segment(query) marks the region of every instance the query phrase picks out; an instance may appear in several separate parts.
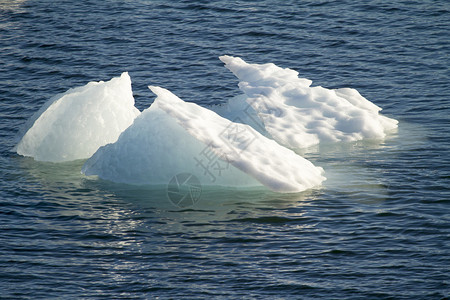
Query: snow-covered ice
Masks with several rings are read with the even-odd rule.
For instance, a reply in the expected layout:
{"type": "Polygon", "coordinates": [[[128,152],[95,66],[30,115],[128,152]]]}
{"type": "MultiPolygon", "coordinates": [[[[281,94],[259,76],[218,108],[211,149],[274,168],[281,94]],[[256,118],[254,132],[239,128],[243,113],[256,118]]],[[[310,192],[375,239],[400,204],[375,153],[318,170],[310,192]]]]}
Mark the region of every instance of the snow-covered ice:
{"type": "Polygon", "coordinates": [[[262,184],[276,192],[299,192],[320,185],[325,178],[322,176],[323,170],[290,150],[263,136],[248,125],[236,123],[221,117],[211,110],[183,101],[169,91],[159,87],[149,87],[157,96],[155,102],[136,119],[134,123],[121,135],[116,143],[102,147],[85,164],[82,171],[87,175],[97,175],[101,178],[117,182],[140,184],[166,184],[177,173],[190,173],[196,175],[203,185],[240,186],[256,186],[262,184]]]}
{"type": "Polygon", "coordinates": [[[150,107],[146,109],[137,117],[132,125],[121,134],[117,142],[100,148],[83,166],[82,171],[85,175],[97,175],[103,179],[115,182],[139,185],[154,185],[167,184],[173,176],[182,173],[190,173],[194,175],[201,181],[202,185],[207,183],[220,185],[220,183],[232,186],[249,186],[260,185],[257,181],[231,166],[225,161],[220,161],[205,145],[189,134],[171,117],[158,107],[158,99],[150,107]],[[201,168],[203,164],[207,169],[201,168]]]}
{"type": "Polygon", "coordinates": [[[237,101],[243,101],[255,111],[260,121],[264,124],[264,128],[277,142],[290,148],[304,148],[321,143],[344,142],[356,141],[367,138],[384,138],[386,133],[397,128],[397,121],[378,114],[381,109],[360,95],[357,90],[349,88],[335,89],[327,89],[319,86],[311,87],[312,81],[298,77],[298,72],[290,69],[283,69],[271,63],[265,64],[249,64],[240,58],[228,56],[221,56],[220,58],[227,68],[237,76],[240,81],[239,87],[247,97],[233,98],[227,115],[238,113],[233,108],[245,106],[236,104],[237,101]]]}
{"type": "Polygon", "coordinates": [[[120,77],[114,78],[107,82],[91,82],[84,86],[71,89],[48,100],[39,111],[35,113],[25,125],[22,138],[14,149],[20,155],[32,157],[36,160],[41,161],[60,162],[88,158],[101,146],[115,142],[120,134],[129,126],[140,112],[134,106],[134,100],[131,87],[131,79],[126,71],[120,77]]]}
{"type": "Polygon", "coordinates": [[[153,104],[141,113],[134,106],[130,77],[125,73],[107,82],[92,82],[51,98],[26,124],[20,141],[14,149],[18,154],[32,157],[36,160],[58,162],[88,158],[81,171],[87,175],[96,175],[103,179],[127,184],[150,185],[168,184],[173,177],[181,173],[194,174],[203,185],[212,185],[237,187],[264,186],[276,192],[299,192],[318,186],[324,181],[323,170],[290,149],[304,148],[321,143],[346,142],[369,138],[379,139],[397,127],[397,121],[381,115],[380,108],[360,95],[354,88],[328,89],[319,86],[311,87],[311,80],[298,77],[298,72],[271,64],[249,64],[239,58],[221,55],[220,60],[240,79],[239,88],[245,93],[229,100],[226,105],[205,108],[193,103],[186,103],[166,89],[153,86],[148,87],[158,96],[153,104]]]}

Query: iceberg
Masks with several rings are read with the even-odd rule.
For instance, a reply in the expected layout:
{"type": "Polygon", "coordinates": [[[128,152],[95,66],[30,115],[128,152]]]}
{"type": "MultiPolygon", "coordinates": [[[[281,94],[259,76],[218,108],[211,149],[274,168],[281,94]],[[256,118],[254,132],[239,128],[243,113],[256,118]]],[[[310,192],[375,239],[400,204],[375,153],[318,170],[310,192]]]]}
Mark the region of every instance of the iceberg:
{"type": "Polygon", "coordinates": [[[20,141],[13,150],[21,155],[32,157],[38,161],[59,162],[90,158],[96,152],[99,147],[116,141],[119,136],[133,121],[141,113],[135,108],[131,85],[131,79],[126,71],[120,77],[114,78],[107,82],[91,82],[84,86],[70,89],[64,93],[57,95],[46,102],[40,110],[35,113],[25,125],[20,141]]]}
{"type": "Polygon", "coordinates": [[[252,126],[263,124],[261,131],[266,131],[275,140],[285,146],[293,149],[306,148],[320,143],[349,142],[364,139],[375,139],[384,138],[388,132],[397,128],[398,121],[379,114],[382,109],[361,96],[357,90],[349,88],[335,89],[327,89],[319,86],[311,87],[312,81],[298,77],[298,72],[290,69],[283,69],[271,63],[265,64],[249,64],[240,58],[229,56],[221,56],[220,59],[225,65],[239,80],[239,88],[246,96],[234,98],[228,103],[228,110],[221,107],[220,111],[227,111],[228,116],[237,115],[236,107],[240,109],[246,105],[251,107],[251,111],[247,109],[248,119],[252,119],[252,126]],[[254,120],[256,115],[259,120],[254,120]]]}
{"type": "Polygon", "coordinates": [[[26,123],[19,142],[14,149],[20,155],[32,157],[38,161],[60,162],[87,159],[82,168],[82,173],[88,176],[94,175],[111,182],[139,185],[166,185],[181,174],[195,177],[203,185],[231,187],[266,187],[273,191],[282,193],[299,192],[319,186],[325,179],[323,169],[292,151],[319,144],[384,138],[388,132],[397,128],[397,121],[380,114],[381,108],[361,96],[357,90],[349,88],[327,89],[319,86],[311,87],[312,81],[298,76],[298,72],[271,64],[249,64],[239,58],[228,56],[220,56],[225,66],[237,76],[242,95],[232,98],[224,105],[207,108],[183,101],[171,92],[161,87],[149,86],[150,90],[157,96],[153,104],[141,113],[135,108],[130,78],[127,72],[107,82],[91,82],[84,86],[71,89],[52,98],[26,123]]]}
{"type": "Polygon", "coordinates": [[[101,147],[83,166],[82,171],[85,175],[98,175],[100,178],[116,182],[145,185],[152,184],[167,184],[172,177],[180,173],[189,173],[195,175],[203,185],[234,186],[259,186],[263,185],[276,192],[300,192],[320,185],[323,180],[323,169],[315,166],[309,161],[261,134],[249,125],[233,122],[220,116],[214,112],[197,104],[185,102],[169,91],[159,87],[149,86],[157,96],[153,104],[136,118],[133,124],[123,132],[115,143],[101,147]]]}

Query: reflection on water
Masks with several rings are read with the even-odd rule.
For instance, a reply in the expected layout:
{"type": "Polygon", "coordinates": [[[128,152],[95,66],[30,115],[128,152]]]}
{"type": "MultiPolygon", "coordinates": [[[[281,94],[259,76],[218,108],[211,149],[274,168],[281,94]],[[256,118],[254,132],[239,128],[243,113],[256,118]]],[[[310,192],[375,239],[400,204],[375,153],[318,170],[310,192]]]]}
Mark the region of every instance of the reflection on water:
{"type": "Polygon", "coordinates": [[[28,0],[0,0],[0,10],[13,11],[18,11],[22,9],[22,5],[28,0]]]}
{"type": "MultiPolygon", "coordinates": [[[[148,253],[152,255],[179,256],[184,239],[188,236],[195,242],[198,238],[205,239],[240,241],[239,232],[244,232],[254,224],[282,226],[286,224],[297,227],[299,231],[315,225],[303,220],[303,206],[307,206],[317,198],[321,191],[315,190],[292,194],[281,194],[272,192],[262,188],[246,189],[235,189],[219,187],[204,187],[201,198],[194,206],[187,208],[179,208],[173,205],[167,196],[167,186],[141,187],[114,183],[84,176],[80,172],[83,161],[58,164],[37,162],[29,158],[15,157],[16,161],[28,178],[28,189],[40,189],[44,197],[33,205],[33,216],[38,216],[39,225],[32,224],[41,234],[70,233],[71,237],[65,236],[62,241],[46,241],[46,247],[79,247],[99,252],[106,256],[110,251],[113,255],[140,253],[148,253]],[[230,233],[230,227],[235,229],[237,233],[230,233]],[[32,182],[38,183],[33,186],[32,182]]],[[[126,267],[116,260],[114,266],[107,266],[111,270],[124,267],[140,268],[141,262],[134,263],[128,262],[126,267]]],[[[31,244],[26,247],[36,247],[31,244]]]]}

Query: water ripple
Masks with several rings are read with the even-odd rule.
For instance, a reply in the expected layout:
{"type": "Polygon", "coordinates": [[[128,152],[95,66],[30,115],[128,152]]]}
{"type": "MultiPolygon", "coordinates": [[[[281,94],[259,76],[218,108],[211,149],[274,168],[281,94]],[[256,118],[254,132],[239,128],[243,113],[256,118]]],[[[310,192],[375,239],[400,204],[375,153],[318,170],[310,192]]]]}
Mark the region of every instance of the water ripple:
{"type": "Polygon", "coordinates": [[[0,140],[0,288],[4,299],[73,298],[238,298],[443,299],[449,295],[448,205],[450,200],[449,105],[450,76],[448,64],[450,8],[445,1],[352,2],[308,1],[237,1],[230,3],[215,1],[102,1],[60,1],[0,1],[0,140]],[[224,54],[236,55],[257,63],[271,62],[294,69],[318,85],[333,88],[348,86],[358,89],[365,97],[384,108],[383,113],[400,120],[399,131],[384,140],[325,146],[300,153],[324,168],[328,179],[321,189],[298,194],[279,195],[263,190],[244,191],[224,189],[204,190],[197,206],[179,210],[168,201],[164,186],[146,189],[87,179],[79,173],[83,161],[61,164],[38,163],[10,152],[20,126],[51,96],[92,80],[107,80],[125,71],[130,71],[137,107],[143,110],[154,100],[146,85],[160,85],[173,91],[183,99],[201,104],[218,104],[239,93],[235,79],[223,67],[217,57],[224,54]]]}

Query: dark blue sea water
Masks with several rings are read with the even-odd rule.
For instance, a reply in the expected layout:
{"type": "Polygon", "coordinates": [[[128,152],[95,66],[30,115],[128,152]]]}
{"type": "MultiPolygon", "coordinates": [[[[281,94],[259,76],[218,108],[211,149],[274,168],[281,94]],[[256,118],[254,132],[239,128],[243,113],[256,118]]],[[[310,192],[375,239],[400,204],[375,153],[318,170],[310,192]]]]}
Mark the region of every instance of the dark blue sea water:
{"type": "Polygon", "coordinates": [[[238,299],[444,299],[450,295],[450,208],[450,2],[444,0],[366,1],[243,1],[191,1],[115,0],[93,1],[0,0],[0,299],[68,299],[83,298],[106,299],[238,299]],[[399,120],[399,131],[384,140],[341,144],[308,150],[303,155],[324,169],[328,179],[320,189],[297,194],[279,194],[259,190],[204,189],[197,205],[180,210],[168,201],[165,189],[145,190],[87,178],[79,173],[83,161],[61,164],[39,163],[11,152],[19,128],[49,97],[93,80],[108,80],[128,70],[132,79],[136,105],[141,109],[148,107],[154,98],[146,85],[161,85],[184,99],[201,105],[222,103],[238,93],[237,81],[217,58],[224,54],[239,56],[249,62],[262,63],[272,62],[295,70],[318,85],[330,88],[351,87],[382,108],[385,115],[399,120]]]}

